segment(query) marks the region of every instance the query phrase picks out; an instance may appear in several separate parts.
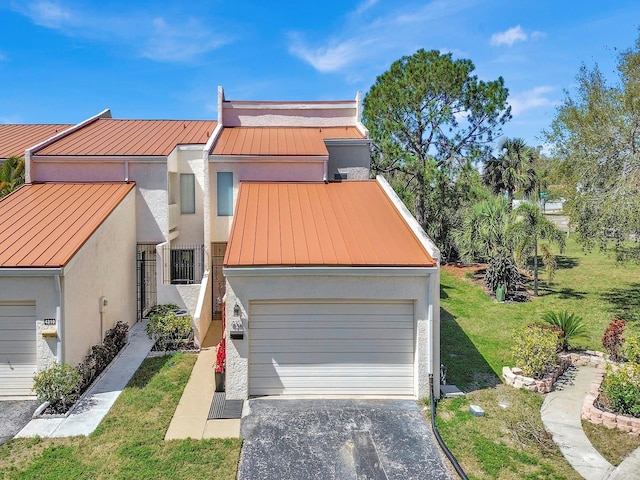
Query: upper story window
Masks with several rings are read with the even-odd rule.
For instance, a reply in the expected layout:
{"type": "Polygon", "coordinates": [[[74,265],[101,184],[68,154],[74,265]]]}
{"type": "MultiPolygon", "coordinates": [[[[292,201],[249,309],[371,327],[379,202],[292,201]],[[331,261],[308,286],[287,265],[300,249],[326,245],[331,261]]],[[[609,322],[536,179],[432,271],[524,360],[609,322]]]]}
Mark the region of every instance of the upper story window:
{"type": "Polygon", "coordinates": [[[233,216],[233,172],[217,172],[217,216],[233,216]]]}
{"type": "Polygon", "coordinates": [[[180,174],[180,209],[182,214],[195,214],[195,178],[194,174],[180,174]]]}

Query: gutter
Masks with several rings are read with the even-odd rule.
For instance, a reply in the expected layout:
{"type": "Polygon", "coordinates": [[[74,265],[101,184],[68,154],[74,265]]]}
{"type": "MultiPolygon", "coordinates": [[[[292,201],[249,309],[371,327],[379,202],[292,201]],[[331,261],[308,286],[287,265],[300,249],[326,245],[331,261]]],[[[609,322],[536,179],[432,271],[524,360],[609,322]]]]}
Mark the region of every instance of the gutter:
{"type": "Polygon", "coordinates": [[[420,267],[359,267],[355,266],[337,267],[328,267],[324,266],[318,267],[261,267],[223,267],[223,274],[227,276],[243,277],[252,276],[261,277],[278,276],[311,276],[315,275],[338,276],[372,276],[389,275],[401,277],[418,276],[427,276],[432,275],[438,272],[438,266],[420,267]]]}
{"type": "Polygon", "coordinates": [[[45,276],[51,276],[55,275],[59,276],[63,275],[63,268],[34,268],[27,267],[23,268],[0,268],[0,276],[34,276],[38,277],[45,276]]]}

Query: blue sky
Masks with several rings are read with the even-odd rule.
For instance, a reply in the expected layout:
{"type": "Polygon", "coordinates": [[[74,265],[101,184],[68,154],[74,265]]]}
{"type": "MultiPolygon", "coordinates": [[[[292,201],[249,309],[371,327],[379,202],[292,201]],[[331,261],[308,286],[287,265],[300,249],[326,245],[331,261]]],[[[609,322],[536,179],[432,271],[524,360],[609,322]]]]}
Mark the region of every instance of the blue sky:
{"type": "Polygon", "coordinates": [[[492,80],[502,75],[509,90],[514,119],[503,129],[506,136],[523,138],[532,145],[541,144],[540,131],[548,126],[565,89],[572,90],[580,64],[598,64],[606,75],[615,81],[616,54],[635,43],[640,23],[640,1],[502,0],[403,1],[381,0],[305,2],[281,0],[277,2],[178,0],[158,1],[0,0],[0,123],[76,123],[109,107],[116,118],[216,119],[217,85],[224,86],[226,98],[248,100],[321,100],[354,98],[358,89],[364,94],[394,60],[423,48],[451,52],[455,58],[471,58],[481,79],[492,80]]]}

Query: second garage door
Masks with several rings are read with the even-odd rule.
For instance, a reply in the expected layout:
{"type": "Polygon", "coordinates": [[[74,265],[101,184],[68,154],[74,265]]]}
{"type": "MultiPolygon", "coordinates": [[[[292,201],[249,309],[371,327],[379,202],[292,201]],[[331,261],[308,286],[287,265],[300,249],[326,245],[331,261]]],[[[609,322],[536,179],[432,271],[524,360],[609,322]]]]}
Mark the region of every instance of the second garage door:
{"type": "Polygon", "coordinates": [[[0,303],[0,399],[4,396],[19,396],[32,395],[33,377],[36,372],[36,332],[35,303],[17,302],[13,303],[0,303]]]}
{"type": "Polygon", "coordinates": [[[308,301],[286,301],[252,302],[250,308],[249,394],[256,395],[312,394],[317,395],[414,395],[414,318],[412,302],[385,301],[373,302],[322,300],[308,301]]]}

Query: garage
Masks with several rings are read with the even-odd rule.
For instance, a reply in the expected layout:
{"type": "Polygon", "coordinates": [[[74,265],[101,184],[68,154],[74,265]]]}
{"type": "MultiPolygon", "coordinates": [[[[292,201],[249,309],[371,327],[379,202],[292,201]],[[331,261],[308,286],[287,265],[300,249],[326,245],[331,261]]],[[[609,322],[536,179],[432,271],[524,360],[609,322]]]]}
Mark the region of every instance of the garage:
{"type": "Polygon", "coordinates": [[[36,372],[37,365],[36,344],[36,313],[35,302],[14,302],[12,303],[0,303],[0,330],[2,334],[0,338],[0,383],[1,387],[0,396],[19,396],[32,395],[33,377],[36,372]]]}
{"type": "Polygon", "coordinates": [[[413,303],[409,301],[337,301],[333,298],[309,301],[277,301],[255,302],[251,303],[251,330],[249,360],[249,395],[394,395],[409,396],[414,394],[414,320],[413,303]]]}
{"type": "Polygon", "coordinates": [[[226,399],[244,399],[253,396],[301,395],[366,397],[371,396],[424,398],[430,394],[430,375],[439,375],[439,252],[416,222],[389,185],[378,180],[312,183],[241,182],[231,231],[223,265],[225,279],[226,399]]]}

